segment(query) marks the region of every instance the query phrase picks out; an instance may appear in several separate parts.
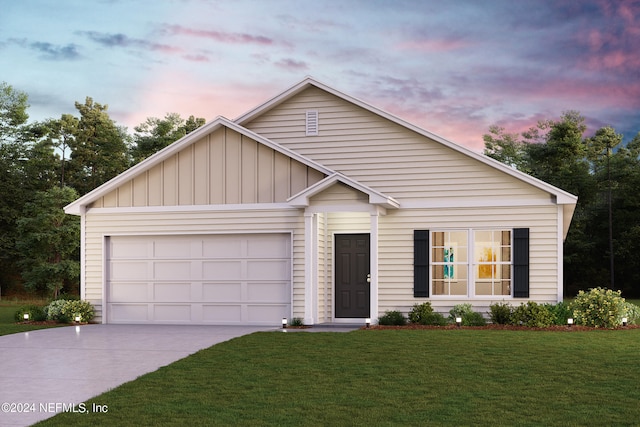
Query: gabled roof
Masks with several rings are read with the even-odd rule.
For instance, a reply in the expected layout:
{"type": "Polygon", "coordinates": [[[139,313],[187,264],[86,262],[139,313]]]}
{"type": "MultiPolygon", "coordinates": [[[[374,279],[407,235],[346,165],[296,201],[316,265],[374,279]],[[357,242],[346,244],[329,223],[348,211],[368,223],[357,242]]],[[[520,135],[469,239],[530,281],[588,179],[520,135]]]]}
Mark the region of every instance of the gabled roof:
{"type": "Polygon", "coordinates": [[[63,208],[67,214],[81,215],[85,207],[147,170],[152,168],[180,151],[184,148],[197,141],[204,136],[222,127],[227,127],[262,144],[326,175],[333,175],[334,171],[295,152],[255,133],[223,117],[220,116],[144,160],[63,208]]]}
{"type": "Polygon", "coordinates": [[[387,208],[398,208],[400,205],[394,198],[386,195],[356,181],[340,173],[336,172],[288,199],[287,202],[293,206],[302,208],[309,206],[309,199],[319,193],[339,182],[344,184],[369,196],[369,203],[387,208]]]}
{"type": "Polygon", "coordinates": [[[353,97],[324,84],[308,76],[300,82],[255,108],[234,119],[234,122],[240,125],[245,125],[265,112],[284,102],[303,91],[311,87],[316,87],[333,95],[417,133],[489,166],[527,183],[555,197],[557,204],[566,205],[576,205],[577,197],[563,190],[529,175],[512,168],[496,160],[471,150],[405,121],[394,115],[373,106],[359,99],[353,97]]]}

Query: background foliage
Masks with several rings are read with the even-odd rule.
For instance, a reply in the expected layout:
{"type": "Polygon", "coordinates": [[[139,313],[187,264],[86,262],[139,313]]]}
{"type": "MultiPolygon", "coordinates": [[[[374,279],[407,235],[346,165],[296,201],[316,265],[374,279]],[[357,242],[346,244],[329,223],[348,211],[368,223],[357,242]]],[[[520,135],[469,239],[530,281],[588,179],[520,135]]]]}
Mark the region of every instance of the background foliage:
{"type": "Polygon", "coordinates": [[[484,138],[486,155],[578,196],[578,202],[564,248],[564,259],[565,295],[576,295],[579,290],[602,286],[623,291],[626,297],[640,297],[640,214],[640,133],[625,146],[621,144],[624,137],[608,126],[598,129],[593,136],[585,136],[586,128],[585,119],[576,111],[567,111],[559,119],[540,121],[537,126],[519,134],[509,133],[502,127],[492,126],[484,138]],[[610,223],[612,227],[610,236],[609,227],[610,223]]]}
{"type": "Polygon", "coordinates": [[[29,122],[27,94],[16,90],[7,83],[0,83],[0,293],[5,294],[22,289],[55,298],[61,293],[74,293],[78,292],[79,262],[79,219],[65,214],[62,207],[97,187],[133,165],[204,124],[204,119],[192,116],[185,121],[176,114],[169,114],[163,119],[149,118],[129,135],[126,128],[117,125],[108,115],[108,107],[87,97],[83,103],[75,102],[77,116],[63,113],[59,119],[50,119],[39,122],[29,122]]]}

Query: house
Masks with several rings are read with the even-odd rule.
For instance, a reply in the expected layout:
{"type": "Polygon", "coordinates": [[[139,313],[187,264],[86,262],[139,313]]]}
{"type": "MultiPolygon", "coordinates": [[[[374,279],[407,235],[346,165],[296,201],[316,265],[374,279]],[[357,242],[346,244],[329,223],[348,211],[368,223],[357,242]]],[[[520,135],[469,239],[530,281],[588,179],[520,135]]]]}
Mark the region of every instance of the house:
{"type": "Polygon", "coordinates": [[[515,305],[528,301],[555,303],[563,299],[563,245],[577,201],[575,196],[433,134],[315,80],[310,77],[232,121],[219,117],[65,207],[67,213],[81,216],[81,297],[95,304],[98,321],[106,323],[221,324],[254,324],[279,325],[282,318],[301,317],[306,324],[373,321],[387,310],[409,311],[414,304],[429,301],[436,310],[445,313],[456,304],[471,303],[476,311],[486,312],[491,303],[505,301],[515,305]]]}

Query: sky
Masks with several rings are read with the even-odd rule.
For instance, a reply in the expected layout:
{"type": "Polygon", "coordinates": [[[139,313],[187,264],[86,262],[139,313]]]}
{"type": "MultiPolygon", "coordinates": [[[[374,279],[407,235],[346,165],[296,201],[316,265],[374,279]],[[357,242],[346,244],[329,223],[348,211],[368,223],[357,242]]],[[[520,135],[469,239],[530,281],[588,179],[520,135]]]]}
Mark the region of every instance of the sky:
{"type": "Polygon", "coordinates": [[[130,132],[149,117],[164,117],[168,112],[210,120],[222,115],[232,120],[303,80],[307,76],[479,153],[483,148],[483,136],[494,123],[509,132],[521,132],[546,119],[559,119],[564,111],[577,110],[587,119],[587,137],[603,126],[612,126],[628,141],[640,132],[640,0],[144,0],[0,0],[0,81],[28,94],[30,121],[58,118],[66,112],[79,116],[74,104],[88,98],[107,106],[110,117],[130,132]]]}

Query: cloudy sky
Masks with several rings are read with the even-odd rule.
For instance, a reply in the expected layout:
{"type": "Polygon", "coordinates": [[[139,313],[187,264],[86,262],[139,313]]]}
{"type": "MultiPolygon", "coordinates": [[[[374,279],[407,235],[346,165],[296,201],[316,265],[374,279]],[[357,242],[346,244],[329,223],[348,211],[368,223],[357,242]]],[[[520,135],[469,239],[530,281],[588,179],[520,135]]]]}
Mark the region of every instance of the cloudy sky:
{"type": "Polygon", "coordinates": [[[611,125],[628,140],[640,132],[640,0],[291,0],[0,0],[0,79],[29,95],[31,119],[57,118],[64,113],[78,114],[73,104],[90,96],[97,102],[108,105],[111,117],[130,131],[148,117],[161,117],[170,112],[212,119],[220,115],[232,119],[309,76],[460,144],[481,152],[483,135],[493,123],[513,132],[525,130],[541,119],[558,118],[565,110],[579,110],[587,119],[590,134],[600,126],[611,125]]]}

